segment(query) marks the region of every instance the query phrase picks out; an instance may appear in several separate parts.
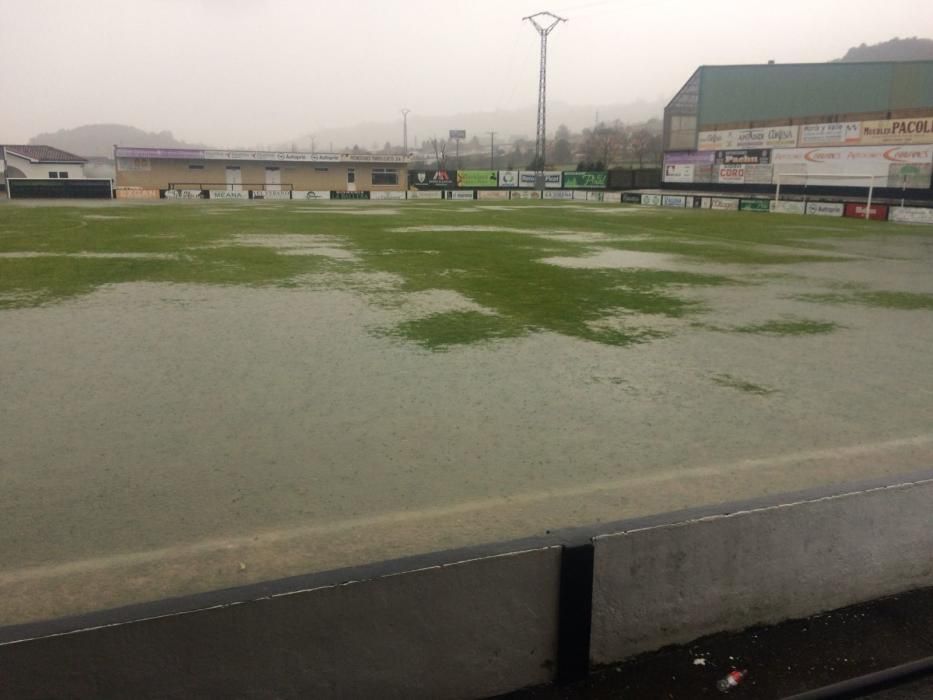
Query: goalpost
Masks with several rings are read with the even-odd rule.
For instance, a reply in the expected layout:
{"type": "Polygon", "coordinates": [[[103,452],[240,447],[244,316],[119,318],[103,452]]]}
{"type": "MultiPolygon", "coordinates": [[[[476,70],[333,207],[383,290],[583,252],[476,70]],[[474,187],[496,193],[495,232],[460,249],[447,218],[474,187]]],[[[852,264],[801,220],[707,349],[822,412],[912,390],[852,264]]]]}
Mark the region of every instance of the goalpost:
{"type": "Polygon", "coordinates": [[[775,173],[776,190],[775,195],[775,202],[780,201],[780,197],[782,184],[787,185],[801,185],[805,187],[813,183],[809,181],[822,179],[829,180],[861,180],[868,189],[867,203],[865,209],[865,220],[869,219],[873,196],[875,180],[878,176],[873,174],[842,174],[792,173],[775,173]],[[788,181],[796,178],[800,181],[788,181]]]}

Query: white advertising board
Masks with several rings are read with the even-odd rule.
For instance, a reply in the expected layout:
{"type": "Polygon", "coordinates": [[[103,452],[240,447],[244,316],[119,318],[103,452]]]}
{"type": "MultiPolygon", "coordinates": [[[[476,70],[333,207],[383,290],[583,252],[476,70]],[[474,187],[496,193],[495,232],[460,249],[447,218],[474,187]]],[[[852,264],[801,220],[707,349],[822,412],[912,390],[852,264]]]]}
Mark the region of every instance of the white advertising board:
{"type": "Polygon", "coordinates": [[[160,195],[159,189],[155,188],[129,187],[116,188],[115,195],[116,199],[159,199],[160,195]]]}
{"type": "Polygon", "coordinates": [[[804,214],[805,212],[806,206],[804,202],[792,201],[770,201],[770,210],[772,213],[795,214],[804,214]]]}
{"type": "Polygon", "coordinates": [[[253,191],[252,196],[253,199],[266,200],[287,200],[291,199],[291,192],[286,190],[262,190],[260,191],[253,191]]]}
{"type": "Polygon", "coordinates": [[[806,214],[810,215],[827,216],[843,216],[844,210],[844,204],[837,202],[807,202],[806,207],[806,214]]]}
{"type": "Polygon", "coordinates": [[[602,192],[603,197],[602,201],[608,203],[621,203],[622,199],[622,192],[602,192]]]}
{"type": "Polygon", "coordinates": [[[452,190],[448,192],[448,198],[452,200],[474,200],[474,190],[452,190]]]}
{"type": "Polygon", "coordinates": [[[408,199],[442,199],[444,196],[444,192],[438,190],[434,191],[428,190],[412,190],[408,192],[408,199]]]}
{"type": "Polygon", "coordinates": [[[694,178],[695,164],[664,164],[663,182],[682,183],[690,183],[694,182],[694,178]]]}
{"type": "Polygon", "coordinates": [[[701,202],[700,208],[707,209],[711,208],[711,198],[709,197],[702,197],[700,198],[701,202]]]}
{"type": "Polygon", "coordinates": [[[745,184],[745,166],[728,165],[720,166],[716,169],[716,182],[720,183],[745,184]]]}
{"type": "Polygon", "coordinates": [[[509,191],[491,190],[477,190],[477,198],[483,200],[503,200],[509,198],[509,191]]]}
{"type": "Polygon", "coordinates": [[[701,151],[758,148],[792,148],[797,145],[798,133],[798,126],[765,127],[750,129],[714,131],[699,131],[697,149],[701,151]]]}
{"type": "Polygon", "coordinates": [[[798,147],[810,147],[856,145],[860,142],[861,134],[861,122],[840,122],[838,123],[827,123],[800,125],[798,133],[798,147]]]}
{"type": "Polygon", "coordinates": [[[171,189],[165,191],[165,198],[192,199],[200,199],[202,195],[201,190],[193,189],[185,189],[181,190],[171,189]]]}
{"type": "Polygon", "coordinates": [[[569,190],[555,190],[547,191],[547,189],[544,193],[544,199],[561,200],[569,200],[573,198],[573,191],[569,190]]]}
{"type": "MultiPolygon", "coordinates": [[[[560,188],[562,183],[562,175],[561,171],[544,171],[542,174],[544,178],[544,186],[547,188],[560,188]]],[[[536,180],[538,173],[534,171],[519,171],[519,187],[524,188],[532,188],[536,187],[536,180]]]]}
{"type": "Polygon", "coordinates": [[[331,192],[326,190],[310,191],[300,191],[296,190],[292,192],[292,199],[297,200],[329,200],[331,197],[331,192]]]}
{"type": "Polygon", "coordinates": [[[515,200],[520,199],[541,199],[541,192],[536,190],[530,191],[510,191],[510,198],[515,200]]]}
{"type": "Polygon", "coordinates": [[[738,211],[739,205],[739,200],[731,198],[720,198],[714,197],[710,199],[710,208],[714,210],[733,211],[738,211]]]}
{"type": "Polygon", "coordinates": [[[226,200],[249,200],[249,192],[245,190],[233,191],[235,190],[210,190],[209,199],[226,200]]]}
{"type": "Polygon", "coordinates": [[[574,190],[572,194],[572,199],[575,200],[585,201],[589,200],[587,191],[578,190],[574,190]]]}
{"type": "Polygon", "coordinates": [[[406,198],[404,191],[399,191],[374,191],[370,192],[370,200],[402,200],[406,198]]]}
{"type": "Polygon", "coordinates": [[[661,195],[655,194],[643,194],[641,201],[642,205],[651,206],[661,206],[662,200],[661,195]]]}
{"type": "Polygon", "coordinates": [[[515,170],[504,170],[498,172],[498,181],[499,187],[517,187],[519,183],[519,171],[515,170]]]}
{"type": "Polygon", "coordinates": [[[686,206],[686,196],[680,195],[662,195],[662,207],[683,208],[686,206]]]}
{"type": "Polygon", "coordinates": [[[933,224],[933,208],[911,207],[891,207],[889,214],[889,220],[904,223],[918,223],[933,224]]]}
{"type": "Polygon", "coordinates": [[[871,176],[875,177],[874,186],[885,187],[927,188],[930,184],[930,174],[933,167],[933,145],[914,146],[886,146],[806,148],[780,149],[772,152],[774,183],[781,175],[782,183],[851,186],[869,186],[871,176]],[[865,179],[841,178],[832,180],[832,175],[864,175],[865,179]]]}

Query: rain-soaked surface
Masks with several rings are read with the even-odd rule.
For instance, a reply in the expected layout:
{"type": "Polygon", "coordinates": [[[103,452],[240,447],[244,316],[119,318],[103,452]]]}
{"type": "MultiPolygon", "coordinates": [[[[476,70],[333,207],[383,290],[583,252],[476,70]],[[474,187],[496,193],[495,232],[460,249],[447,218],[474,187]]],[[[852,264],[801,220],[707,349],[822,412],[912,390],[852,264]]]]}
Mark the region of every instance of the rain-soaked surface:
{"type": "MultiPolygon", "coordinates": [[[[474,204],[462,227],[434,209],[437,226],[413,222],[411,236],[503,236],[520,253],[529,239],[541,249],[532,256],[541,275],[619,274],[620,305],[584,319],[545,319],[469,281],[476,271],[447,266],[449,252],[426,239],[416,258],[404,231],[380,249],[343,231],[232,228],[229,238],[192,245],[180,258],[241,247],[326,266],[292,273],[288,285],[125,281],[88,287],[36,306],[27,291],[0,289],[0,390],[0,488],[0,621],[6,624],[463,545],[542,533],[547,530],[909,471],[931,465],[933,438],[933,234],[896,228],[780,247],[782,254],[807,256],[804,263],[734,263],[727,242],[706,256],[641,249],[655,216],[625,231],[569,207],[553,228],[486,222],[474,204]],[[416,271],[438,259],[430,285],[388,262],[402,256],[416,271]],[[632,269],[682,274],[666,283],[629,276],[632,269]],[[577,228],[583,248],[568,249],[577,228]]],[[[409,225],[383,207],[359,208],[344,227],[375,213],[381,231],[409,225]]],[[[613,294],[614,279],[565,277],[577,294],[613,294]]],[[[113,264],[182,264],[115,258],[113,264]]],[[[9,266],[47,258],[6,257],[9,266]]],[[[768,256],[776,246],[760,245],[754,254],[768,256]]],[[[612,215],[619,228],[635,219],[612,215]]],[[[688,227],[686,214],[668,227],[688,227]]],[[[295,212],[304,226],[312,210],[295,212]]],[[[512,215],[498,206],[498,222],[512,215]]]]}

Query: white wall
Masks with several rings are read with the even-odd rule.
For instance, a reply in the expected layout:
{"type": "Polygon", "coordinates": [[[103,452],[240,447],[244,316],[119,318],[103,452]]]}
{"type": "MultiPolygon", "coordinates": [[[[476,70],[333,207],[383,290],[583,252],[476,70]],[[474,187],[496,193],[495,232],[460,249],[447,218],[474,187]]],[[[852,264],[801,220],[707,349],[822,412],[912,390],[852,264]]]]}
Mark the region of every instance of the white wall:
{"type": "Polygon", "coordinates": [[[67,163],[34,163],[11,152],[7,151],[6,156],[7,169],[16,168],[22,172],[26,178],[47,179],[49,171],[62,172],[68,172],[67,179],[85,179],[83,164],[67,163]]]}

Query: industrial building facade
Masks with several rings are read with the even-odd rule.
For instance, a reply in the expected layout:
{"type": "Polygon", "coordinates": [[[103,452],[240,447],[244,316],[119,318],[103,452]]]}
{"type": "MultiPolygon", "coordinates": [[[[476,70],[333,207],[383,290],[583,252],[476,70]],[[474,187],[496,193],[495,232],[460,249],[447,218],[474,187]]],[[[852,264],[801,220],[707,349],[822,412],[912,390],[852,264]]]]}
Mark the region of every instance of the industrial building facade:
{"type": "Polygon", "coordinates": [[[878,188],[879,194],[899,192],[912,199],[933,199],[933,61],[723,66],[699,67],[665,109],[662,184],[667,189],[769,192],[782,183],[787,189],[878,188]]]}
{"type": "Polygon", "coordinates": [[[384,155],[188,149],[141,148],[114,146],[117,193],[135,193],[139,196],[158,196],[167,192],[245,193],[306,192],[329,191],[343,193],[391,191],[405,191],[408,181],[408,158],[400,155],[384,155]]]}

